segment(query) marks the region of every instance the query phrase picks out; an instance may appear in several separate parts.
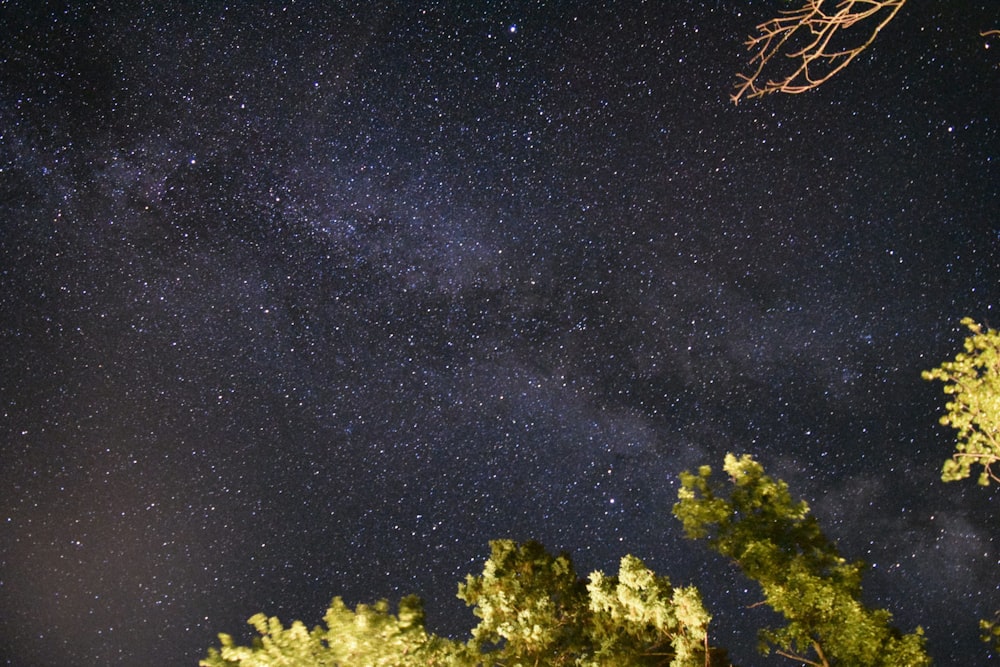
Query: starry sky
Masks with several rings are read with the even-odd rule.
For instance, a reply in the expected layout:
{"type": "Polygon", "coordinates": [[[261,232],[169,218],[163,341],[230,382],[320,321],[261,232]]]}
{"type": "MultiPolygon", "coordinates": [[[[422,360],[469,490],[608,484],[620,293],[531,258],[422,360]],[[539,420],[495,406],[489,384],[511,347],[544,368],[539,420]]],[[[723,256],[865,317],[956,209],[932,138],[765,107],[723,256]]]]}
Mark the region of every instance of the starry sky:
{"type": "Polygon", "coordinates": [[[767,622],[752,584],[698,543],[686,542],[671,512],[681,470],[721,462],[726,451],[751,453],[808,502],[847,557],[869,561],[865,599],[891,610],[903,630],[923,624],[937,665],[968,665],[989,659],[975,624],[1000,606],[1000,499],[996,491],[938,480],[953,437],[938,421],[944,394],[918,375],[958,352],[963,315],[998,326],[1000,295],[1000,42],[978,34],[1000,20],[991,1],[911,2],[852,66],[815,92],[732,104],[727,97],[749,58],[742,41],[787,2],[279,2],[67,3],[11,0],[0,5],[0,632],[0,658],[8,665],[195,665],[222,630],[248,641],[247,617],[259,611],[316,624],[333,595],[353,604],[417,593],[427,601],[430,630],[463,638],[476,620],[454,595],[465,574],[480,572],[490,538],[530,539],[572,554],[579,573],[616,570],[621,555],[632,553],[678,584],[696,584],[715,616],[713,639],[742,664],[757,664],[755,628],[767,622]]]}

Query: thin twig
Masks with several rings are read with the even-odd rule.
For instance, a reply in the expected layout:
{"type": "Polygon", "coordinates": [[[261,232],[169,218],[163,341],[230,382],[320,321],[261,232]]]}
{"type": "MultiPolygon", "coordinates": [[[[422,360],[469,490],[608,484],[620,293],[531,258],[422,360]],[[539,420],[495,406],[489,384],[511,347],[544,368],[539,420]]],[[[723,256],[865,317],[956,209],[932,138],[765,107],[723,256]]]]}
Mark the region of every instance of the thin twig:
{"type": "Polygon", "coordinates": [[[871,45],[883,27],[896,16],[907,0],[841,0],[831,14],[823,10],[824,0],[805,0],[805,4],[798,10],[780,12],[779,16],[757,26],[758,35],[747,38],[746,46],[754,53],[750,61],[757,66],[751,74],[738,74],[738,85],[731,99],[736,104],[743,97],[753,98],[776,92],[798,94],[819,86],[843,69],[856,57],[871,45]],[[866,21],[878,21],[865,41],[858,47],[831,50],[831,42],[840,30],[849,28],[866,21]],[[784,78],[760,84],[759,80],[772,59],[779,54],[799,62],[795,70],[784,78]],[[804,47],[789,52],[785,49],[792,37],[808,35],[809,39],[804,47]],[[886,15],[879,19],[880,12],[886,15]]]}

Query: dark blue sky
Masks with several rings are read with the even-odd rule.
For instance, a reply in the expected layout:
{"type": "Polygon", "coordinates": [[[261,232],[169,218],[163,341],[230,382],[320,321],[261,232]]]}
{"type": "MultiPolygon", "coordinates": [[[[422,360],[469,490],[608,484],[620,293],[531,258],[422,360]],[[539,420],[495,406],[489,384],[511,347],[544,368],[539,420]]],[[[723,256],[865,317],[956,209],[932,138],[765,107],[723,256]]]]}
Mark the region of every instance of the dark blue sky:
{"type": "Polygon", "coordinates": [[[352,604],[417,593],[426,599],[431,630],[463,637],[476,620],[453,595],[465,574],[479,572],[492,537],[532,538],[573,555],[578,571],[611,570],[630,552],[678,583],[699,585],[714,616],[713,637],[742,664],[756,664],[757,591],[699,544],[686,542],[671,514],[680,470],[721,462],[725,451],[750,452],[808,501],[847,556],[869,561],[868,601],[891,610],[904,631],[923,624],[937,665],[986,662],[976,624],[1000,606],[996,492],[938,480],[953,437],[936,423],[944,395],[918,375],[958,351],[963,315],[996,325],[1000,287],[999,42],[978,35],[1000,21],[992,2],[913,2],[850,68],[815,92],[731,104],[727,95],[748,58],[742,40],[785,3],[370,3],[129,3],[85,7],[12,1],[2,8],[0,72],[0,442],[0,658],[12,665],[194,665],[221,630],[248,639],[245,619],[258,611],[315,624],[335,594],[352,604]]]}

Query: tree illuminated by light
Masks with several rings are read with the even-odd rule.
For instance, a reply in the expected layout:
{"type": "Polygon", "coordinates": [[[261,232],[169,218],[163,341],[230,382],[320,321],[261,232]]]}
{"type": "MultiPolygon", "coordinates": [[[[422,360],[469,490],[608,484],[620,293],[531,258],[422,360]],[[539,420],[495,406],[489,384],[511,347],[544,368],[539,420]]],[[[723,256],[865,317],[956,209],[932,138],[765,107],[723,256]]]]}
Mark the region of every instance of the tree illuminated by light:
{"type": "Polygon", "coordinates": [[[834,5],[832,11],[825,9],[833,3],[825,0],[809,0],[798,10],[781,12],[778,16],[758,25],[757,34],[748,38],[746,45],[754,54],[750,62],[756,67],[750,74],[738,74],[739,83],[731,99],[736,104],[744,97],[754,98],[777,92],[796,94],[818,87],[843,69],[872,44],[880,32],[897,14],[907,0],[842,0],[834,5]],[[782,74],[774,79],[765,75],[770,70],[782,70],[782,74]]]}
{"type": "Polygon", "coordinates": [[[923,379],[944,381],[944,393],[950,397],[945,406],[946,412],[940,419],[941,425],[950,426],[957,431],[957,440],[952,457],[943,463],[942,478],[945,482],[969,478],[973,466],[982,466],[977,482],[984,486],[1000,481],[1000,474],[992,468],[1000,461],[1000,332],[982,326],[968,317],[960,321],[972,332],[964,341],[964,351],[956,355],[954,360],[942,363],[940,367],[922,373],[923,379]]]}

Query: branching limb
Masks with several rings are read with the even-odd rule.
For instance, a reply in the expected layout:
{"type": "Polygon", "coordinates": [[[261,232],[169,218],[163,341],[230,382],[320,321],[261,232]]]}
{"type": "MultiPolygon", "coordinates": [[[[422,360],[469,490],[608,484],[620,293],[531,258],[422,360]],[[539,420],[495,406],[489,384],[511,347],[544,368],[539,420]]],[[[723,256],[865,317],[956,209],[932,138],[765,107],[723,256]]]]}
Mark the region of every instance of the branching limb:
{"type": "Polygon", "coordinates": [[[807,0],[799,10],[783,12],[779,16],[757,26],[758,34],[749,38],[746,44],[749,50],[755,52],[751,59],[756,68],[749,74],[738,74],[739,83],[731,99],[736,104],[744,97],[753,98],[776,92],[796,94],[816,88],[844,68],[857,56],[870,46],[884,26],[894,18],[907,0],[842,0],[836,4],[832,13],[825,11],[824,6],[832,3],[827,0],[807,0]],[[791,73],[761,82],[774,57],[780,55],[795,62],[791,73]],[[856,46],[841,46],[842,42],[857,44],[853,33],[842,33],[863,23],[862,42],[856,46]]]}
{"type": "Polygon", "coordinates": [[[995,454],[957,452],[951,457],[955,462],[960,463],[964,460],[970,461],[982,465],[984,469],[984,474],[997,483],[1000,483],[1000,476],[992,469],[992,465],[1000,462],[1000,458],[995,454]]]}
{"type": "Polygon", "coordinates": [[[809,665],[811,667],[829,667],[829,663],[825,662],[816,662],[799,655],[790,653],[780,650],[775,650],[776,654],[789,659],[800,662],[805,665],[809,665]]]}

